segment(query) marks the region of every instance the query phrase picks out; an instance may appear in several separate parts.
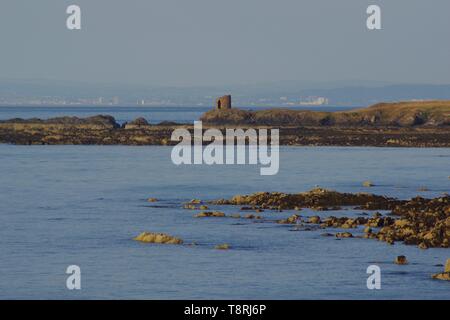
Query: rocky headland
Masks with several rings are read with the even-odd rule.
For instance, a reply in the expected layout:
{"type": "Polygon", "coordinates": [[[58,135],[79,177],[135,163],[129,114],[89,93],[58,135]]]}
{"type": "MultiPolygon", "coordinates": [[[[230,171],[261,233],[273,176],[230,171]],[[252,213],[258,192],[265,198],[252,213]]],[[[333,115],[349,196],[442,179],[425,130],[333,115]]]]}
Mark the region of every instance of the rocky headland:
{"type": "MultiPolygon", "coordinates": [[[[450,101],[431,101],[429,102],[410,102],[375,105],[371,107],[342,112],[326,112],[277,109],[258,111],[248,111],[237,109],[208,110],[201,118],[204,130],[216,127],[224,132],[226,128],[276,128],[280,130],[280,145],[316,146],[362,146],[415,147],[450,147],[450,101]]],[[[37,119],[13,119],[0,121],[0,143],[28,145],[62,144],[75,145],[91,144],[96,145],[176,145],[178,141],[171,141],[171,135],[174,129],[181,127],[193,132],[193,125],[164,122],[152,125],[142,118],[120,125],[112,116],[101,115],[82,119],[75,117],[62,117],[45,120],[37,119]]]]}

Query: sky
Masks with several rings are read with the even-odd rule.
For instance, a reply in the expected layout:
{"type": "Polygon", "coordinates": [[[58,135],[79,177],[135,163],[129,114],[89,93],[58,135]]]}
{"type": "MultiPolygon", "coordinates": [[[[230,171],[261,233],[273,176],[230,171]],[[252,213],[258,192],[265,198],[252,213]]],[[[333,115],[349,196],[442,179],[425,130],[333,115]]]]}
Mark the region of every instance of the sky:
{"type": "Polygon", "coordinates": [[[319,82],[323,81],[366,80],[406,83],[450,84],[450,0],[339,0],[91,0],[0,0],[0,79],[39,79],[77,81],[92,83],[121,83],[146,85],[183,86],[245,84],[291,80],[319,82]],[[382,12],[382,30],[369,31],[366,26],[366,10],[369,4],[380,5],[382,12]],[[81,6],[81,30],[67,30],[66,25],[66,8],[73,4],[81,6]]]}

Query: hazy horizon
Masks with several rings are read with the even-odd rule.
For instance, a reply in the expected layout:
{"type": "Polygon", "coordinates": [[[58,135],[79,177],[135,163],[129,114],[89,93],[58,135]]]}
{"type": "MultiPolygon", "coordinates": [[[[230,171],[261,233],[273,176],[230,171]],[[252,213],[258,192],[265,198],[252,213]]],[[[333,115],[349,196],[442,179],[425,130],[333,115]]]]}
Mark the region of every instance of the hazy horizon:
{"type": "Polygon", "coordinates": [[[431,4],[417,0],[386,1],[352,0],[337,1],[327,0],[246,0],[211,1],[207,0],[134,0],[126,2],[115,0],[42,1],[3,0],[0,13],[0,36],[3,42],[0,57],[1,78],[26,81],[32,79],[46,81],[69,81],[99,84],[117,84],[182,87],[248,85],[288,81],[323,82],[387,82],[393,84],[450,84],[450,42],[446,41],[450,28],[450,20],[446,17],[450,9],[450,1],[436,0],[431,4]],[[366,9],[369,4],[379,4],[382,9],[382,30],[370,31],[365,27],[366,9]],[[66,7],[72,4],[80,5],[82,12],[82,29],[77,31],[66,30],[66,7]]]}

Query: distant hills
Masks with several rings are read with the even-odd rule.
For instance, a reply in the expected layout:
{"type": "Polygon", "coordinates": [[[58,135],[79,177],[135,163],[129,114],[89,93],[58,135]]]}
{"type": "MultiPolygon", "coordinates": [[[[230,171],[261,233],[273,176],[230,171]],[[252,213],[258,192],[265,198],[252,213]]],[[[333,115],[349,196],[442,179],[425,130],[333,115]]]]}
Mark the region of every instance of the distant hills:
{"type": "Polygon", "coordinates": [[[151,86],[124,84],[90,84],[66,81],[16,80],[0,80],[0,105],[45,104],[87,104],[138,105],[211,106],[215,98],[224,94],[232,94],[234,106],[259,106],[286,107],[298,105],[302,102],[318,97],[326,98],[329,106],[365,106],[383,102],[392,102],[410,100],[450,100],[450,84],[437,85],[431,84],[396,84],[384,82],[356,81],[351,81],[328,83],[313,83],[302,81],[285,81],[269,83],[227,86],[166,87],[162,86],[151,86]]]}

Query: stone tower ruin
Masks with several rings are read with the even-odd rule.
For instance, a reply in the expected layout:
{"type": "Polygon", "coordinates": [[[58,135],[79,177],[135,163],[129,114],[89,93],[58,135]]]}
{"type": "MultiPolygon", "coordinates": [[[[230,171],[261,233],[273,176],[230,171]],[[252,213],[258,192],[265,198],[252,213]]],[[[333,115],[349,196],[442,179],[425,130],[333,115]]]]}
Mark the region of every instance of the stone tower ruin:
{"type": "Polygon", "coordinates": [[[220,110],[231,109],[231,95],[226,95],[216,99],[216,109],[220,110]]]}

